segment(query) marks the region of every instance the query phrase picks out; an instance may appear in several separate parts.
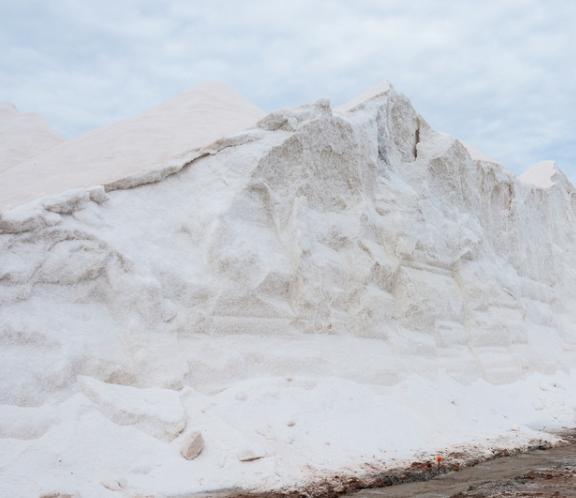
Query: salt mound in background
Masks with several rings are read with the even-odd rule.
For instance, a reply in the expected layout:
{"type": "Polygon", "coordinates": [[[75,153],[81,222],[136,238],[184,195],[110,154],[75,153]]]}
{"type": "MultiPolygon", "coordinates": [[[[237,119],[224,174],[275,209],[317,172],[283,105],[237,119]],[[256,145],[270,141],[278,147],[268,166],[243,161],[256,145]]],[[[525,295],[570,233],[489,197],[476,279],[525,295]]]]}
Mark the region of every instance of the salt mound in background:
{"type": "Polygon", "coordinates": [[[14,105],[0,103],[0,176],[6,171],[48,150],[64,141],[57,133],[50,129],[47,123],[39,115],[19,112],[14,105]]]}
{"type": "MultiPolygon", "coordinates": [[[[158,169],[175,168],[198,149],[208,145],[223,136],[253,125],[264,113],[232,89],[221,83],[205,83],[134,118],[125,120],[65,142],[43,154],[3,172],[3,161],[0,155],[0,211],[16,207],[39,198],[58,194],[67,190],[103,185],[109,188],[124,188],[158,179],[158,169]]],[[[35,132],[31,137],[40,147],[43,143],[35,132]]]]}
{"type": "Polygon", "coordinates": [[[404,462],[418,454],[468,444],[481,451],[494,445],[522,445],[534,437],[553,438],[539,430],[573,424],[576,404],[574,311],[574,189],[565,177],[554,176],[550,188],[532,187],[516,180],[493,162],[472,157],[462,142],[431,129],[405,98],[386,85],[335,111],[327,101],[269,114],[255,127],[200,148],[174,169],[160,169],[152,184],[128,182],[111,188],[79,189],[1,214],[0,223],[0,338],[3,358],[0,364],[1,490],[8,496],[32,496],[55,491],[98,497],[124,495],[176,496],[202,490],[237,486],[267,489],[300,484],[337,473],[374,471],[404,462]],[[193,461],[182,458],[182,448],[199,432],[206,448],[193,461]]]}

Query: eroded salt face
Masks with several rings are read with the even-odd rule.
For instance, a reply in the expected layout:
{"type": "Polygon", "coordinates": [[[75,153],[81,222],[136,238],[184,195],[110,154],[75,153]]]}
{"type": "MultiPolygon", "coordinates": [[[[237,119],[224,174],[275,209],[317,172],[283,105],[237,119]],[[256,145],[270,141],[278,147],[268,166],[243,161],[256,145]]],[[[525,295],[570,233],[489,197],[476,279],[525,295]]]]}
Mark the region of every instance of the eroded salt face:
{"type": "Polygon", "coordinates": [[[195,150],[194,155],[171,166],[114,181],[114,188],[79,189],[1,214],[0,221],[0,335],[5,354],[0,367],[0,402],[30,413],[30,423],[10,429],[16,440],[0,446],[1,457],[33,445],[35,456],[23,457],[0,471],[17,478],[33,465],[44,478],[25,486],[37,494],[42,484],[82,491],[82,496],[108,496],[89,474],[134,492],[177,493],[228,486],[278,486],[316,477],[365,461],[412,457],[415,452],[457,443],[488,444],[486,438],[507,435],[506,444],[523,444],[541,424],[567,423],[573,416],[574,319],[574,189],[567,180],[541,190],[524,185],[493,162],[473,157],[460,141],[432,130],[406,99],[388,85],[334,112],[326,101],[266,116],[256,127],[195,150]],[[202,434],[204,451],[191,461],[179,456],[189,427],[202,434]],[[146,405],[163,398],[171,400],[168,413],[146,405]],[[76,444],[49,448],[78,432],[76,444]],[[257,454],[259,458],[239,459],[239,454],[257,454]],[[56,460],[61,456],[69,462],[61,469],[56,460]],[[246,464],[258,471],[246,474],[246,464]]]}

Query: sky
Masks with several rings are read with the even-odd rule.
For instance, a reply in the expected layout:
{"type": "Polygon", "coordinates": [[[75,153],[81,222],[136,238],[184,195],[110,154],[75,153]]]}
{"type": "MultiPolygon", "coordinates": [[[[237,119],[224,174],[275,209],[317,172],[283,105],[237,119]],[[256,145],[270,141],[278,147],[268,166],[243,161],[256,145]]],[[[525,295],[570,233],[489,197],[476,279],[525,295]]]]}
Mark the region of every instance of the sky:
{"type": "Polygon", "coordinates": [[[191,0],[0,0],[0,102],[13,102],[21,111],[41,113],[52,127],[69,138],[141,112],[204,81],[217,80],[225,82],[268,112],[328,97],[336,106],[386,79],[411,99],[414,106],[435,129],[453,134],[517,173],[539,160],[554,159],[571,178],[576,180],[576,0],[191,0]]]}

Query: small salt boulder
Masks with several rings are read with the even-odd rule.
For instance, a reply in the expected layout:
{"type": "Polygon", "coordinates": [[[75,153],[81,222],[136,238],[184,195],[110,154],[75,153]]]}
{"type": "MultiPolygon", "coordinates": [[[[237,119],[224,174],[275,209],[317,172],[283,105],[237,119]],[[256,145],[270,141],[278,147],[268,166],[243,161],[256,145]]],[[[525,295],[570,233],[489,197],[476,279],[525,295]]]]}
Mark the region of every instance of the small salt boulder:
{"type": "Polygon", "coordinates": [[[119,491],[127,487],[127,483],[125,479],[112,479],[105,481],[101,481],[102,486],[111,491],[119,491]]]}
{"type": "Polygon", "coordinates": [[[241,450],[237,453],[237,457],[239,461],[244,462],[248,462],[257,460],[262,458],[266,456],[264,451],[254,448],[245,449],[241,450]]]}
{"type": "Polygon", "coordinates": [[[204,440],[200,432],[193,432],[186,436],[185,441],[181,449],[180,453],[182,457],[188,460],[192,460],[198,457],[204,448],[204,440]]]}

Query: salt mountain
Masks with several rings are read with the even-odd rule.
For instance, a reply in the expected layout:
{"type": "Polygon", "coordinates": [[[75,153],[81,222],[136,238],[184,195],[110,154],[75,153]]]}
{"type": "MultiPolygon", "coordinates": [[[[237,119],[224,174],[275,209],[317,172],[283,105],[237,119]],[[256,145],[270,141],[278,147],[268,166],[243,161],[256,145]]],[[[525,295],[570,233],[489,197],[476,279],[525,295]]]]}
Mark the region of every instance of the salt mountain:
{"type": "Polygon", "coordinates": [[[555,439],[541,430],[574,424],[576,401],[575,355],[576,190],[555,166],[545,162],[519,180],[494,162],[471,153],[461,141],[433,130],[404,97],[386,85],[336,110],[326,100],[261,117],[259,111],[239,98],[217,100],[229,91],[219,86],[201,102],[193,93],[147,116],[51,148],[5,181],[0,228],[0,496],[23,497],[60,492],[84,497],[131,496],[180,496],[197,491],[236,486],[259,489],[295,486],[337,473],[352,473],[398,465],[420,453],[463,445],[483,451],[495,445],[521,446],[534,437],[555,439]],[[193,461],[181,457],[182,446],[201,433],[205,450],[193,461]],[[27,202],[42,190],[43,163],[50,176],[49,196],[27,202]],[[205,102],[227,101],[218,120],[205,102]],[[166,155],[162,149],[173,128],[179,135],[166,155]],[[198,106],[170,120],[192,98],[198,106]],[[73,191],[56,193],[59,178],[73,191]],[[34,192],[25,189],[35,165],[34,192]],[[115,153],[105,149],[112,139],[115,153]]]}

